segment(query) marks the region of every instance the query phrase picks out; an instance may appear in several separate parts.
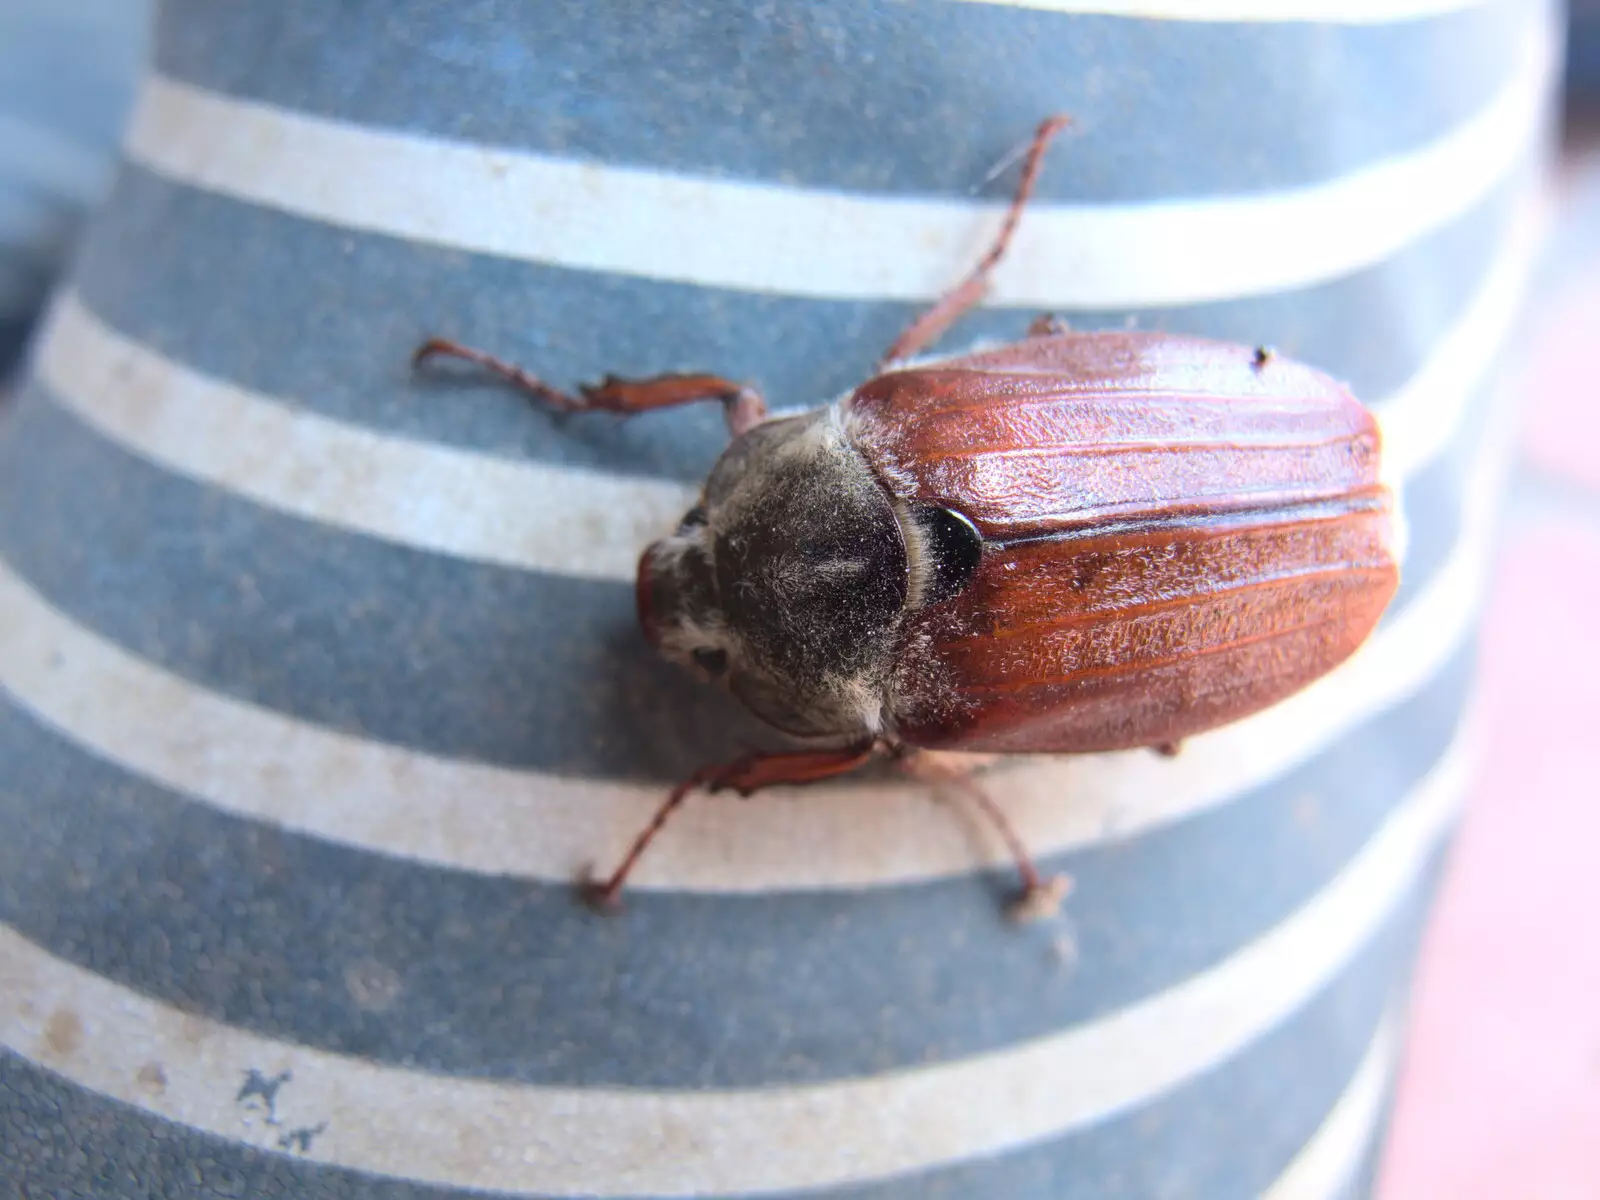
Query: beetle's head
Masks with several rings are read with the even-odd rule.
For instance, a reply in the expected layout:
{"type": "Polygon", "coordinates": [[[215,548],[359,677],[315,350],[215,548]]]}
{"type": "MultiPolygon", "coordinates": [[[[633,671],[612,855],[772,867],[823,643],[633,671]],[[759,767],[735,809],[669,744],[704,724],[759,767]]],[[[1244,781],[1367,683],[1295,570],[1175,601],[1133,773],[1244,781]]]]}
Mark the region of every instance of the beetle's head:
{"type": "Polygon", "coordinates": [[[891,502],[864,465],[845,445],[826,409],[802,416],[769,421],[735,439],[711,473],[700,501],[686,513],[673,534],[649,546],[641,556],[637,580],[638,615],[645,635],[665,656],[728,688],[757,716],[781,730],[801,736],[855,735],[876,728],[887,639],[904,606],[907,590],[907,553],[891,502]]]}
{"type": "Polygon", "coordinates": [[[648,546],[640,557],[635,588],[639,623],[648,641],[670,659],[697,670],[707,680],[720,680],[728,671],[728,637],[717,593],[709,545],[707,509],[699,502],[685,514],[674,534],[648,546]]]}

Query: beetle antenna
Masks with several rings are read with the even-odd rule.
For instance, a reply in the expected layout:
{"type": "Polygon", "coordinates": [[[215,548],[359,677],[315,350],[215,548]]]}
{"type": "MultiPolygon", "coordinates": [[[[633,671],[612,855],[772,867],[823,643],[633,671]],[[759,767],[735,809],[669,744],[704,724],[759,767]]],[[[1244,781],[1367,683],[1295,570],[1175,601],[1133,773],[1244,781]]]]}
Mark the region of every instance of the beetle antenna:
{"type": "Polygon", "coordinates": [[[1041,122],[1028,146],[1018,187],[999,232],[987,253],[967,278],[937,301],[907,327],[881,359],[879,369],[917,354],[941,337],[951,325],[980,300],[988,289],[989,275],[1005,255],[1035,185],[1045,151],[1056,134],[1070,123],[1070,117],[1060,113],[1041,122]]]}

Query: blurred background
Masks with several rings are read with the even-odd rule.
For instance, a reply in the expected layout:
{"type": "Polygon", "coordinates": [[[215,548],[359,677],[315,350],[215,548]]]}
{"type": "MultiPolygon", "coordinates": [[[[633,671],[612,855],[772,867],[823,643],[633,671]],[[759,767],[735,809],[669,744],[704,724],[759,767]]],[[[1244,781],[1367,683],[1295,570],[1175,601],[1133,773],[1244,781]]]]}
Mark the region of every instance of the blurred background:
{"type": "MultiPolygon", "coordinates": [[[[1600,1197],[1600,943],[1591,930],[1600,905],[1600,875],[1589,862],[1600,828],[1590,737],[1600,704],[1600,370],[1592,356],[1600,342],[1600,0],[1574,0],[1570,7],[1562,156],[1547,246],[1511,360],[1520,409],[1519,450],[1511,474],[1481,659],[1489,755],[1448,866],[1424,943],[1404,1058],[1376,1188],[1385,1200],[1431,1197],[1600,1197]]],[[[118,141],[149,46],[149,8],[136,0],[0,0],[0,376],[19,370],[29,335],[57,278],[67,271],[79,232],[111,183],[118,141]]]]}

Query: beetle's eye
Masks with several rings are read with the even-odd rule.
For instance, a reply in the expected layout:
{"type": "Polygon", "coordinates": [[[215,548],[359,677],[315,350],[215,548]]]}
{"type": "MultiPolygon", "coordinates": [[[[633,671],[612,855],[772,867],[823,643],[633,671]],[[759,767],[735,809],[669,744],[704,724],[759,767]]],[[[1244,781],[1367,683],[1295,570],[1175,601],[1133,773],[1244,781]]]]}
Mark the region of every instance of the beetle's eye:
{"type": "Polygon", "coordinates": [[[680,531],[694,527],[703,526],[707,523],[707,513],[703,504],[696,504],[682,516],[679,527],[680,531]]]}
{"type": "Polygon", "coordinates": [[[956,511],[932,505],[913,506],[913,513],[922,530],[931,567],[922,603],[931,605],[961,592],[975,571],[982,557],[983,547],[981,536],[969,518],[956,511]]]}
{"type": "Polygon", "coordinates": [[[728,656],[725,650],[719,648],[699,647],[691,652],[691,657],[696,666],[714,678],[719,677],[726,672],[728,665],[728,656]]]}

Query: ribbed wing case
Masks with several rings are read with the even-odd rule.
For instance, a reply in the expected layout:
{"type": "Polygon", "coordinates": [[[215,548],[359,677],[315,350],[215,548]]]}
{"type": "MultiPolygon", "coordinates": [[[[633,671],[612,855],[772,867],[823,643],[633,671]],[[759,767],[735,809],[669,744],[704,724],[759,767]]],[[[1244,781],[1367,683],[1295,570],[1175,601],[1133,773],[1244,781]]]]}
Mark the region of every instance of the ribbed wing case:
{"type": "Polygon", "coordinates": [[[976,571],[958,595],[910,614],[897,656],[891,715],[900,736],[914,745],[987,751],[1052,752],[1109,750],[1174,741],[1255,712],[1298,690],[1346,658],[1369,634],[1398,585],[1391,493],[1378,482],[1379,434],[1374,418],[1336,382],[1299,364],[1230,345],[1160,334],[1106,333],[1045,336],[990,352],[878,376],[846,402],[854,441],[891,492],[902,500],[948,508],[969,517],[985,541],[976,571]]]}

